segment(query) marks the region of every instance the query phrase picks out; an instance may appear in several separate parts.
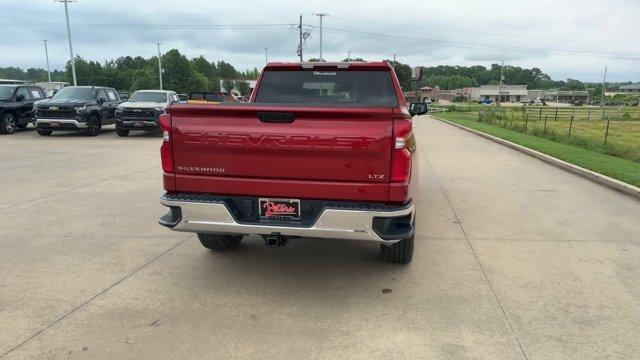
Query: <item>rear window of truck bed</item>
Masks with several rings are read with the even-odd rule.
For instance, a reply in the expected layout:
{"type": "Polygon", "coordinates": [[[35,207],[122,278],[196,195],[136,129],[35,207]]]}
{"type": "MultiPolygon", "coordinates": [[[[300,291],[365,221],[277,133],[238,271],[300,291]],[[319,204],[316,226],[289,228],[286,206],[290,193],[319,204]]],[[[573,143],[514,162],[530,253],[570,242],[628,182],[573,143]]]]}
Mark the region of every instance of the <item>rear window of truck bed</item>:
{"type": "Polygon", "coordinates": [[[393,85],[390,72],[384,71],[307,70],[303,71],[270,71],[264,72],[256,98],[256,103],[285,104],[328,105],[350,107],[389,107],[398,106],[398,101],[393,85]]]}

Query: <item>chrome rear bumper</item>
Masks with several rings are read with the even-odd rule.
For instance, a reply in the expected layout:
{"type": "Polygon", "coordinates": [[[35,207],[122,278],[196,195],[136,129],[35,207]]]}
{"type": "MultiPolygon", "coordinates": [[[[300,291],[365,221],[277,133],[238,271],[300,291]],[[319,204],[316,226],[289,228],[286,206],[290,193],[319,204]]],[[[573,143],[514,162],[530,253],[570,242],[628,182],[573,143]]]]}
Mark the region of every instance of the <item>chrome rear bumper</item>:
{"type": "Polygon", "coordinates": [[[166,216],[160,219],[160,224],[177,231],[201,233],[250,234],[269,235],[275,233],[285,236],[344,239],[372,241],[387,244],[392,244],[406,237],[394,238],[387,235],[382,237],[375,231],[373,226],[374,218],[397,218],[409,216],[409,224],[413,224],[415,209],[414,203],[393,210],[358,210],[325,208],[312,226],[296,226],[268,224],[257,224],[238,223],[223,202],[200,202],[173,200],[161,197],[160,201],[162,205],[172,208],[181,215],[175,217],[175,221],[167,221],[166,216]]]}

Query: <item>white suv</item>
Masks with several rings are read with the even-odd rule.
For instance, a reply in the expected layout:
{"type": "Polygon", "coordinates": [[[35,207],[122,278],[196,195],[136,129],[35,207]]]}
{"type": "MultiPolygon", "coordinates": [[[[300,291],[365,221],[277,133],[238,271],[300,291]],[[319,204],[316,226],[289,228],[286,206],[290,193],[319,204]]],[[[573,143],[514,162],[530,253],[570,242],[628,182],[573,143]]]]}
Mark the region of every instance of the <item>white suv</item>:
{"type": "Polygon", "coordinates": [[[130,130],[153,131],[159,129],[158,119],[160,115],[164,113],[166,108],[173,102],[179,101],[177,93],[173,91],[157,90],[140,90],[133,93],[127,102],[121,103],[116,109],[116,132],[118,136],[128,136],[130,130]]]}

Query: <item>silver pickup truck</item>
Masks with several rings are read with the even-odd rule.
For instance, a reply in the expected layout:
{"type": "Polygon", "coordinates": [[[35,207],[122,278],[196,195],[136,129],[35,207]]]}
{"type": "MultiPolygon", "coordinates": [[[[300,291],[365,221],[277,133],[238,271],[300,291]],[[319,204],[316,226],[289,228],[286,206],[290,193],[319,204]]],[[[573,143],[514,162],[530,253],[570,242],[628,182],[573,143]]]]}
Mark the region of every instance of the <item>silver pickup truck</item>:
{"type": "Polygon", "coordinates": [[[173,91],[157,90],[140,90],[133,93],[127,102],[121,103],[116,110],[116,132],[118,136],[128,136],[130,131],[153,131],[159,129],[158,120],[159,116],[164,113],[166,108],[173,102],[179,101],[177,93],[173,91]]]}

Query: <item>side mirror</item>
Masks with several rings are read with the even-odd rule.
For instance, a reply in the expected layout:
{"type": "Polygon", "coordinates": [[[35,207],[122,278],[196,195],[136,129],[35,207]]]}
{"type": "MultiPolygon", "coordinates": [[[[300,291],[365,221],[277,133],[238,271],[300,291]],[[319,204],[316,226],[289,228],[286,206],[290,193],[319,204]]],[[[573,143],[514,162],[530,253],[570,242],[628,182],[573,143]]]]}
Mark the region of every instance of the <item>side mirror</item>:
{"type": "Polygon", "coordinates": [[[97,101],[98,104],[101,105],[106,101],[102,98],[98,98],[97,101]]]}
{"type": "Polygon", "coordinates": [[[411,116],[422,115],[426,114],[428,109],[427,106],[426,102],[413,102],[409,104],[409,112],[411,116]]]}
{"type": "Polygon", "coordinates": [[[15,97],[15,101],[18,102],[25,101],[26,97],[24,96],[26,95],[20,94],[15,97]]]}

